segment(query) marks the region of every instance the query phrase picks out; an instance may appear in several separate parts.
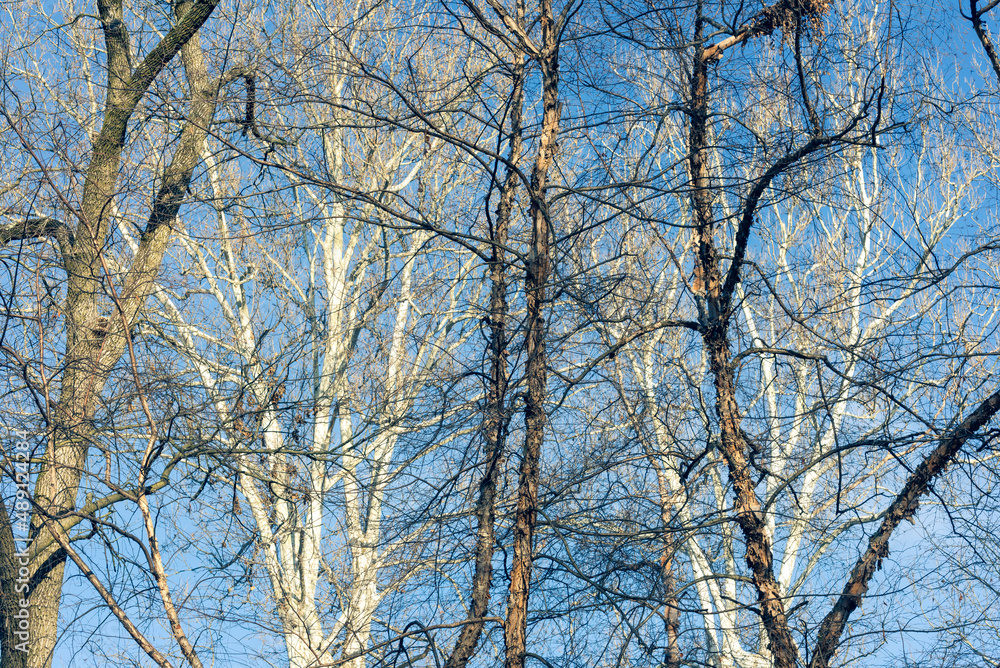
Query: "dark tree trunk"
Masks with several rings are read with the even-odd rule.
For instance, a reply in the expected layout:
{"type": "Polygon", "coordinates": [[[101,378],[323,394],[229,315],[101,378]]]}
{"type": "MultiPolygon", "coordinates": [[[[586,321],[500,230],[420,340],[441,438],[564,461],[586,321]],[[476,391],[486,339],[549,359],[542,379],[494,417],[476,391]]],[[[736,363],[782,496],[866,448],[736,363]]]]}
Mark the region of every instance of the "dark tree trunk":
{"type": "MultiPolygon", "coordinates": [[[[524,65],[523,54],[517,52],[512,74],[513,85],[510,101],[510,156],[491,234],[492,250],[488,266],[491,288],[488,322],[490,333],[489,347],[490,377],[482,426],[486,470],[480,483],[476,511],[478,526],[475,553],[475,570],[473,578],[469,620],[463,627],[445,668],[464,668],[474,654],[484,627],[483,618],[488,614],[495,540],[495,508],[499,477],[504,456],[509,419],[506,408],[508,381],[507,353],[508,339],[506,324],[508,314],[507,291],[507,260],[504,248],[507,244],[512,213],[520,178],[517,170],[523,145],[521,121],[523,101],[523,85],[524,65]]],[[[523,3],[519,3],[519,19],[523,23],[523,3]]]]}
{"type": "Polygon", "coordinates": [[[540,464],[546,421],[545,402],[547,394],[546,315],[546,291],[551,266],[550,249],[551,229],[546,189],[557,146],[560,116],[558,56],[558,35],[553,15],[551,0],[541,0],[539,18],[542,40],[539,53],[533,54],[540,67],[542,76],[543,116],[537,156],[531,177],[529,214],[532,226],[531,243],[525,273],[526,316],[527,328],[525,345],[526,351],[525,438],[519,475],[511,577],[505,633],[505,668],[523,668],[526,650],[527,615],[533,556],[533,537],[537,519],[540,464]]]}
{"type": "Polygon", "coordinates": [[[26,592],[17,592],[18,582],[19,561],[10,518],[4,505],[0,502],[0,615],[3,626],[0,632],[0,668],[26,668],[28,655],[25,650],[30,638],[19,634],[21,617],[26,614],[28,609],[20,607],[20,601],[28,596],[26,592]]]}
{"type": "MultiPolygon", "coordinates": [[[[736,397],[728,333],[731,297],[726,291],[736,288],[727,281],[724,291],[718,253],[714,243],[715,227],[711,181],[708,172],[708,110],[709,106],[708,61],[704,50],[699,46],[695,54],[692,77],[689,140],[692,199],[698,245],[699,302],[702,338],[707,351],[716,395],[716,411],[720,432],[720,449],[726,461],[735,496],[736,521],[741,528],[746,545],[745,561],[751,572],[761,616],[770,641],[770,648],[776,668],[795,668],[799,651],[790,632],[780,590],[774,575],[772,549],[747,456],[747,447],[741,427],[741,417],[736,397]]],[[[695,40],[698,44],[704,39],[700,6],[695,28],[695,40]]]]}

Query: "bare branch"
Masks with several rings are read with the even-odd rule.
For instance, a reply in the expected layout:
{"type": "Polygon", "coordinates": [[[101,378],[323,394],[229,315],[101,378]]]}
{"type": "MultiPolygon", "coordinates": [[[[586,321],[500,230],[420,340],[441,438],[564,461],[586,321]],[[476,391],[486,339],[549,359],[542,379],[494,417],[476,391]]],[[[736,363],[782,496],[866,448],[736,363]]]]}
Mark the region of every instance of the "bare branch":
{"type": "Polygon", "coordinates": [[[990,421],[1000,409],[1000,390],[982,402],[975,411],[941,440],[939,444],[910,475],[905,485],[888,509],[879,530],[869,539],[868,548],[857,561],[840,597],[834,607],[821,624],[810,668],[826,668],[840,644],[840,637],[852,612],[859,606],[875,571],[880,569],[883,560],[889,553],[889,541],[893,532],[903,520],[911,520],[918,508],[920,497],[929,493],[932,481],[947,469],[969,438],[990,421]]]}
{"type": "Polygon", "coordinates": [[[831,4],[829,0],[780,0],[755,15],[746,25],[735,34],[705,49],[702,56],[703,61],[709,62],[721,59],[725,51],[731,47],[757,37],[769,35],[776,29],[788,30],[794,28],[800,21],[818,19],[828,12],[831,4]]]}
{"type": "Polygon", "coordinates": [[[164,655],[155,648],[130,619],[111,593],[106,589],[97,576],[71,545],[66,536],[49,520],[44,520],[51,534],[100,595],[110,610],[119,620],[124,628],[146,654],[161,668],[171,668],[172,665],[164,655]]]}
{"type": "MultiPolygon", "coordinates": [[[[495,0],[485,0],[502,21],[505,27],[513,34],[521,49],[534,58],[540,57],[542,53],[521,25],[495,0]]],[[[463,4],[472,11],[479,23],[487,30],[496,36],[506,40],[506,36],[502,35],[488,20],[472,0],[463,0],[463,4]]]]}
{"type": "Polygon", "coordinates": [[[972,23],[974,30],[988,57],[995,73],[998,83],[1000,83],[1000,58],[983,23],[982,18],[985,14],[994,8],[998,3],[995,1],[980,9],[978,6],[978,0],[970,0],[970,15],[968,18],[972,23]]]}
{"type": "Polygon", "coordinates": [[[64,251],[71,247],[73,242],[73,234],[68,225],[57,219],[45,216],[46,217],[27,218],[22,221],[0,225],[0,246],[14,241],[53,238],[59,243],[60,249],[64,251]]]}

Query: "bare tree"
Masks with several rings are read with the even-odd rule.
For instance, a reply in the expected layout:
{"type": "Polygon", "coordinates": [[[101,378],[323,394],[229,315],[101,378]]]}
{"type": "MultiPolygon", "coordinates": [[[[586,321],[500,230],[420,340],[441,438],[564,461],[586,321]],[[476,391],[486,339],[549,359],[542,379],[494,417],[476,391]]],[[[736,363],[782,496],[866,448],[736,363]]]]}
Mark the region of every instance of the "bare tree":
{"type": "MultiPolygon", "coordinates": [[[[32,389],[46,397],[41,418],[47,426],[45,452],[38,460],[42,467],[35,483],[31,561],[32,579],[30,595],[33,638],[28,666],[50,666],[57,635],[57,623],[66,554],[58,542],[77,505],[77,493],[95,434],[94,415],[109,377],[129,343],[131,330],[141,312],[163,258],[171,232],[215,112],[219,91],[233,75],[208,76],[197,33],[219,3],[215,2],[181,2],[174,7],[174,17],[160,39],[139,53],[134,53],[124,3],[115,0],[99,1],[97,7],[104,43],[105,88],[93,101],[102,100],[99,125],[89,134],[87,163],[54,166],[46,151],[69,157],[70,146],[39,147],[34,133],[42,132],[31,112],[30,101],[13,80],[5,85],[3,113],[8,132],[31,162],[38,187],[59,215],[39,214],[28,197],[3,210],[7,221],[0,229],[0,243],[9,244],[51,239],[58,244],[58,261],[66,279],[62,347],[53,380],[59,385],[56,397],[49,394],[49,387],[32,389]],[[186,122],[163,175],[133,258],[116,266],[107,253],[122,196],[118,175],[129,140],[129,126],[154,82],[176,54],[181,53],[191,92],[186,122]],[[75,176],[65,181],[60,173],[64,167],[83,177],[79,190],[73,188],[75,176]]],[[[40,377],[50,376],[42,369],[36,370],[40,377]]]]}
{"type": "MultiPolygon", "coordinates": [[[[286,73],[291,90],[310,92],[306,102],[254,118],[263,129],[272,124],[297,140],[265,158],[273,168],[275,190],[266,194],[282,225],[266,222],[254,230],[258,214],[238,215],[240,182],[212,157],[207,158],[216,222],[210,230],[188,223],[180,236],[192,284],[181,290],[164,284],[156,294],[165,318],[157,325],[174,348],[187,358],[224,430],[219,433],[221,467],[204,462],[205,476],[224,482],[246,502],[257,537],[251,538],[276,607],[289,664],[303,667],[339,663],[363,667],[370,655],[377,611],[387,597],[427,567],[406,553],[428,533],[426,521],[404,530],[404,517],[390,513],[414,467],[451,438],[440,436],[420,447],[410,435],[439,425],[446,408],[427,410],[423,398],[473,331],[464,302],[476,291],[470,283],[473,257],[461,249],[447,249],[425,229],[407,229],[379,199],[406,198],[417,215],[440,221],[455,211],[469,176],[453,151],[436,139],[368,119],[354,110],[366,108],[373,94],[352,59],[366,57],[365,67],[397,68],[392,51],[369,51],[364,41],[370,29],[407,16],[316,3],[289,25],[286,73]],[[189,318],[198,302],[209,304],[205,321],[189,318]],[[331,16],[352,27],[348,34],[329,24],[331,16]],[[320,29],[312,45],[305,23],[320,29]],[[346,197],[330,186],[357,194],[346,197]]],[[[286,90],[258,87],[257,104],[286,90]]]]}
{"type": "MultiPolygon", "coordinates": [[[[92,56],[54,83],[7,55],[4,154],[18,167],[0,178],[5,266],[15,267],[2,352],[17,384],[6,414],[49,420],[35,505],[32,615],[51,632],[29,665],[44,665],[54,646],[63,563],[69,557],[100,597],[96,609],[115,618],[154,664],[219,660],[230,646],[299,668],[340,665],[555,666],[823,666],[894,648],[883,614],[857,614],[865,599],[914,606],[921,593],[915,566],[890,549],[904,520],[924,520],[948,567],[933,575],[943,593],[958,572],[988,601],[989,582],[976,579],[991,548],[993,454],[987,427],[998,409],[993,204],[982,184],[996,180],[986,102],[953,91],[933,100],[918,89],[930,78],[906,53],[917,27],[877,9],[827,2],[598,6],[581,3],[300,3],[232,11],[246,63],[202,44],[183,4],[173,18],[101,1],[102,43],[82,17],[57,29],[80,54],[107,53],[109,84],[96,83],[104,56],[92,56]],[[190,96],[176,94],[180,74],[163,50],[177,32],[190,96]],[[876,572],[883,563],[912,577],[895,594],[876,572]],[[138,58],[129,55],[120,28],[140,25],[138,58]],[[240,626],[259,629],[260,651],[233,640],[240,626]],[[52,118],[31,107],[31,91],[48,97],[52,118]],[[225,83],[236,100],[213,122],[225,83]]],[[[989,615],[956,598],[952,616],[928,614],[928,656],[988,656],[989,615]]],[[[13,665],[15,545],[9,519],[0,514],[4,665],[13,665]]],[[[992,60],[985,19],[995,6],[969,3],[973,33],[992,60]]]]}

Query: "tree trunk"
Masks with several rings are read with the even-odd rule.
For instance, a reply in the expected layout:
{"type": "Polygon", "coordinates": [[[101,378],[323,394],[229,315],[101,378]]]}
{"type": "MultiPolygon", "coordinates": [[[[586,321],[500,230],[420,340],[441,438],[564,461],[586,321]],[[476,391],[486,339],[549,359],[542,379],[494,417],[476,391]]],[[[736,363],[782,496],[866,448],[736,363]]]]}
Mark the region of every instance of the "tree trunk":
{"type": "MultiPolygon", "coordinates": [[[[712,200],[712,187],[708,172],[708,61],[700,45],[695,56],[691,87],[690,135],[689,140],[692,199],[698,242],[698,268],[701,291],[699,302],[702,338],[707,351],[716,394],[716,412],[719,422],[721,451],[726,461],[735,496],[736,515],[746,543],[745,561],[750,570],[757,594],[761,617],[770,641],[770,648],[776,668],[795,668],[799,651],[790,632],[780,590],[773,571],[773,553],[747,457],[747,447],[741,427],[741,417],[736,397],[728,335],[730,298],[723,290],[718,254],[714,244],[715,225],[712,200]]],[[[695,40],[700,43],[704,38],[700,6],[695,28],[695,40]]]]}
{"type": "MultiPolygon", "coordinates": [[[[74,511],[90,445],[95,435],[93,420],[109,374],[124,352],[129,331],[152,288],[152,282],[166,249],[172,225],[200,154],[214,110],[218,84],[209,83],[196,34],[218,4],[218,0],[177,3],[175,24],[134,70],[130,67],[130,49],[122,0],[99,0],[98,7],[107,52],[108,88],[102,127],[94,143],[91,161],[87,169],[78,223],[72,238],[60,237],[62,264],[67,276],[65,342],[59,400],[51,412],[51,434],[33,494],[39,512],[57,520],[74,511]],[[128,124],[147,88],[181,49],[193,95],[190,117],[152,208],[135,257],[120,287],[108,291],[102,252],[106,244],[128,124]]],[[[31,636],[28,664],[32,668],[49,668],[55,646],[66,555],[57,546],[40,516],[34,516],[30,530],[32,583],[30,594],[31,636]]],[[[0,243],[14,239],[5,228],[0,243]]]]}
{"type": "Polygon", "coordinates": [[[679,644],[679,634],[680,624],[678,603],[675,580],[673,572],[673,557],[672,548],[667,548],[672,551],[665,551],[661,559],[661,581],[665,602],[665,612],[664,621],[667,640],[667,648],[665,656],[665,668],[681,668],[682,655],[679,644]]]}
{"type": "MultiPolygon", "coordinates": [[[[464,668],[474,654],[484,627],[484,618],[488,611],[495,540],[495,507],[499,476],[504,456],[508,420],[506,406],[508,384],[506,319],[508,315],[506,271],[507,261],[505,250],[519,178],[517,170],[523,145],[521,123],[523,100],[524,55],[518,51],[512,73],[513,84],[510,102],[510,154],[505,179],[501,187],[494,228],[491,232],[492,250],[488,267],[491,283],[489,314],[490,342],[490,378],[483,420],[483,433],[486,470],[480,483],[476,511],[478,525],[475,552],[475,564],[468,621],[462,628],[455,646],[445,668],[464,668]]],[[[523,26],[524,2],[518,2],[519,22],[523,26]]]]}
{"type": "Polygon", "coordinates": [[[726,461],[735,496],[736,519],[743,533],[746,546],[745,561],[751,572],[763,624],[767,632],[775,668],[796,668],[798,656],[798,649],[790,631],[780,589],[773,572],[773,550],[767,533],[765,517],[755,491],[755,484],[747,456],[748,447],[741,428],[741,418],[736,398],[726,324],[717,321],[707,328],[703,336],[709,355],[710,366],[716,392],[716,410],[720,428],[720,449],[726,461]]]}
{"type": "Polygon", "coordinates": [[[535,55],[542,72],[543,116],[537,156],[531,177],[529,214],[532,225],[531,247],[529,251],[525,275],[526,314],[527,328],[525,345],[526,351],[525,439],[519,475],[516,518],[514,532],[514,549],[505,632],[505,668],[523,668],[526,650],[527,613],[532,563],[533,536],[538,508],[539,468],[546,422],[545,406],[547,373],[545,302],[550,270],[550,239],[552,234],[546,192],[549,171],[553,163],[557,144],[560,118],[558,56],[558,35],[552,12],[551,0],[541,0],[539,18],[542,37],[541,51],[535,55]]]}
{"type": "MultiPolygon", "coordinates": [[[[31,638],[24,635],[18,635],[21,620],[18,616],[21,610],[20,601],[28,594],[17,590],[23,583],[18,583],[19,559],[10,519],[5,506],[0,502],[0,615],[4,627],[0,631],[0,668],[26,668],[28,655],[25,647],[31,638]]],[[[26,624],[31,622],[25,619],[26,624]]]]}

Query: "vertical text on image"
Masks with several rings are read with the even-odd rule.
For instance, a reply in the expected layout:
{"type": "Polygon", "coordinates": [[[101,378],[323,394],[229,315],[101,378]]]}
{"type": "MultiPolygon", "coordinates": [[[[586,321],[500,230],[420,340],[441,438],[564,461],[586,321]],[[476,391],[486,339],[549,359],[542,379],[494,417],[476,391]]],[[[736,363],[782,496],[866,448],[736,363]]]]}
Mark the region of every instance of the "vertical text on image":
{"type": "Polygon", "coordinates": [[[15,625],[15,634],[19,642],[15,646],[16,651],[27,652],[30,639],[29,586],[30,579],[29,560],[29,533],[31,504],[29,486],[30,476],[30,446],[27,431],[13,429],[9,431],[14,438],[12,459],[16,489],[12,518],[12,527],[15,544],[22,543],[22,547],[14,555],[18,562],[18,573],[15,582],[15,593],[20,595],[17,602],[17,611],[14,615],[15,625]]]}

